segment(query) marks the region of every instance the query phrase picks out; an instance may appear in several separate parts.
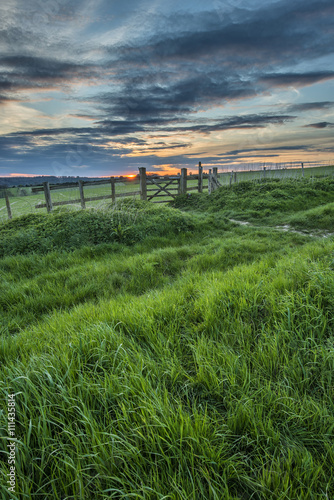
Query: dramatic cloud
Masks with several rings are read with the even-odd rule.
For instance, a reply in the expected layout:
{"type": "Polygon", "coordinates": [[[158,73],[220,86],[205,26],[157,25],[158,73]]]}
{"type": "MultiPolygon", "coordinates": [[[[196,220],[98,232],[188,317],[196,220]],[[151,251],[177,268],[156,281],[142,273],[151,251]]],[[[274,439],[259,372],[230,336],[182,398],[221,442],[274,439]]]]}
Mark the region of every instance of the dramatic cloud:
{"type": "Polygon", "coordinates": [[[327,110],[334,107],[334,101],[325,101],[323,102],[317,102],[301,103],[288,106],[287,111],[290,112],[303,112],[317,110],[327,110]]]}
{"type": "Polygon", "coordinates": [[[47,173],[54,173],[54,163],[62,163],[75,174],[77,168],[86,168],[90,175],[120,173],[124,168],[135,170],[139,164],[156,170],[160,164],[191,165],[198,157],[202,162],[222,164],[234,156],[291,158],[295,155],[327,154],[331,149],[329,130],[333,126],[334,42],[333,26],[334,6],[332,0],[261,1],[207,2],[185,0],[180,11],[179,3],[173,0],[167,3],[160,0],[130,0],[126,3],[88,0],[15,1],[3,0],[0,7],[1,24],[0,35],[0,174],[19,170],[26,174],[36,164],[47,173]],[[78,154],[81,161],[67,160],[83,144],[90,146],[90,154],[78,154]]]}
{"type": "Polygon", "coordinates": [[[260,78],[260,81],[264,82],[271,86],[273,85],[278,86],[294,86],[301,87],[334,78],[334,71],[323,71],[321,72],[293,73],[283,73],[269,74],[264,76],[260,78]]]}
{"type": "Polygon", "coordinates": [[[230,156],[239,155],[249,155],[249,153],[268,151],[305,151],[309,150],[308,146],[304,145],[295,145],[293,146],[283,146],[279,147],[263,148],[252,148],[240,150],[229,151],[225,154],[230,156]]]}
{"type": "Polygon", "coordinates": [[[315,123],[307,125],[305,125],[305,127],[309,127],[319,129],[330,128],[334,128],[334,123],[324,122],[318,122],[320,123],[315,123]]]}

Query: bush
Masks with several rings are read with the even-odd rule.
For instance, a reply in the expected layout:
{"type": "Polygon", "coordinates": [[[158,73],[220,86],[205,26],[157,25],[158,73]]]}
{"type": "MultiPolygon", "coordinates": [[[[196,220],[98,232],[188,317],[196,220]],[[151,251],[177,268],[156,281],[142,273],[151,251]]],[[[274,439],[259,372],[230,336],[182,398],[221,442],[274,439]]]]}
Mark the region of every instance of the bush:
{"type": "Polygon", "coordinates": [[[1,240],[0,245],[0,256],[32,253],[30,252],[45,253],[51,250],[58,249],[73,250],[77,248],[105,243],[119,242],[130,245],[140,241],[149,236],[163,236],[188,231],[194,228],[194,224],[190,216],[179,211],[168,207],[158,207],[152,204],[130,202],[117,207],[111,207],[105,211],[90,210],[71,212],[56,211],[50,214],[30,214],[12,220],[4,224],[0,229],[1,240]]]}

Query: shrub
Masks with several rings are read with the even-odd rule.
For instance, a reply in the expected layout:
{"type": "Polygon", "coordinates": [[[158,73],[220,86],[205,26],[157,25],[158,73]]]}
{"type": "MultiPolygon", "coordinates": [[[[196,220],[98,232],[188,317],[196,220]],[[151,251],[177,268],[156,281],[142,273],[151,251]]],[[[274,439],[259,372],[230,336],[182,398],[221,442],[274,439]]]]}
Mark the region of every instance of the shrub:
{"type": "Polygon", "coordinates": [[[110,207],[106,211],[90,210],[71,212],[56,211],[50,214],[30,214],[11,220],[0,227],[1,240],[0,245],[0,256],[32,253],[30,252],[45,253],[53,249],[60,249],[71,250],[85,246],[89,246],[104,243],[121,242],[128,245],[141,241],[149,235],[154,236],[163,236],[188,231],[194,228],[192,217],[177,210],[167,207],[157,207],[151,203],[124,203],[117,207],[110,207]]]}

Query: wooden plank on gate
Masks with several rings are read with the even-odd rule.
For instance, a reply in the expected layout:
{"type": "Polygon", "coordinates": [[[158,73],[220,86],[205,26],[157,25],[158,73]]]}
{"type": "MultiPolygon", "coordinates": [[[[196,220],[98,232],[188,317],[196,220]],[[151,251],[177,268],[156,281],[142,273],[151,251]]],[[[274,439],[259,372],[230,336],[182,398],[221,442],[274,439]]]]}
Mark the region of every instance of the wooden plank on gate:
{"type": "MultiPolygon", "coordinates": [[[[178,191],[178,188],[169,188],[168,191],[178,191]]],[[[156,189],[148,189],[147,192],[155,192],[158,190],[156,189]]]]}
{"type": "Polygon", "coordinates": [[[174,196],[167,194],[158,194],[154,195],[154,199],[156,197],[170,197],[174,198],[174,196]]]}

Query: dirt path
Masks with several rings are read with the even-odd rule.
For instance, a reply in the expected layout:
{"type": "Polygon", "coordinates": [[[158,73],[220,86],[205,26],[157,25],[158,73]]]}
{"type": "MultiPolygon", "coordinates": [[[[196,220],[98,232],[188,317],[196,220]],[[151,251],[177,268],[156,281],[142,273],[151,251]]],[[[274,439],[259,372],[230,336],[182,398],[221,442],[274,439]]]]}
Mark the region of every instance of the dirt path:
{"type": "Polygon", "coordinates": [[[312,233],[306,230],[304,231],[297,230],[293,229],[290,225],[276,226],[258,226],[246,221],[240,221],[233,219],[228,219],[233,223],[245,226],[256,228],[271,229],[284,232],[287,232],[299,234],[307,236],[315,237],[326,238],[333,236],[334,236],[334,233],[332,233],[328,231],[320,231],[320,230],[315,233],[312,233]]]}

